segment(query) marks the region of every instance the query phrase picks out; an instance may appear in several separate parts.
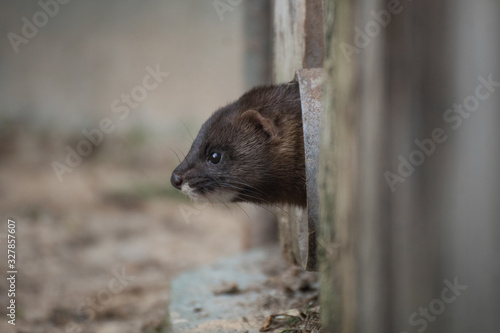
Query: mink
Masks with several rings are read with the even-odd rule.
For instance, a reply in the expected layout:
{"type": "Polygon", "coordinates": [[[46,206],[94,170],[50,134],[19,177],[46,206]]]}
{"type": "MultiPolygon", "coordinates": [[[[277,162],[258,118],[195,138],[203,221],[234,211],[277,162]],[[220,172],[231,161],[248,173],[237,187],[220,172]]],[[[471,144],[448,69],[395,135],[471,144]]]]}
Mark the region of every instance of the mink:
{"type": "Polygon", "coordinates": [[[246,93],[237,100],[218,110],[203,124],[188,153],[183,161],[176,167],[171,176],[172,185],[196,201],[227,202],[249,202],[257,204],[288,204],[306,207],[306,190],[304,148],[301,105],[298,82],[291,82],[286,84],[256,87],[246,93]]]}

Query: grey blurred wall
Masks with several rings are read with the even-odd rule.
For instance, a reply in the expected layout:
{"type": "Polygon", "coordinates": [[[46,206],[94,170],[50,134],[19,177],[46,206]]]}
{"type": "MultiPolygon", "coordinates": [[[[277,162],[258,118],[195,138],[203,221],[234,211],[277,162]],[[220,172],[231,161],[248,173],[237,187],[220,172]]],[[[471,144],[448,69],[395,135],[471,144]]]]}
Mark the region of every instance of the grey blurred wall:
{"type": "MultiPolygon", "coordinates": [[[[123,94],[129,94],[134,86],[141,85],[148,66],[168,72],[169,76],[130,112],[130,116],[117,124],[117,132],[124,131],[139,124],[152,134],[164,137],[171,133],[184,131],[182,123],[192,124],[194,129],[218,107],[238,97],[243,91],[243,55],[242,26],[243,6],[236,6],[220,15],[210,1],[197,1],[147,0],[143,1],[121,0],[100,1],[94,0],[73,0],[59,6],[58,10],[27,44],[20,44],[16,54],[8,35],[12,32],[22,37],[23,16],[33,23],[33,15],[42,10],[37,1],[3,1],[0,6],[0,122],[15,119],[28,126],[62,134],[95,127],[100,119],[112,114],[110,105],[123,94]]],[[[53,1],[41,0],[46,4],[53,1]]]]}

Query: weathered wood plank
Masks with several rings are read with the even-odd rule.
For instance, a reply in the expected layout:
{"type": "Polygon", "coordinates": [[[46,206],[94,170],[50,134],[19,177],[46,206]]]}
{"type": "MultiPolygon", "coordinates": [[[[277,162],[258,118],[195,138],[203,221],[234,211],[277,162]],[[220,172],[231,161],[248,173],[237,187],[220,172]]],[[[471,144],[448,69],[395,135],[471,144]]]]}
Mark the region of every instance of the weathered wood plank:
{"type": "MultiPolygon", "coordinates": [[[[295,77],[297,69],[310,68],[322,67],[324,54],[323,19],[323,2],[319,0],[274,0],[273,5],[273,82],[278,83],[291,81],[295,77]]],[[[306,211],[295,207],[282,207],[276,211],[279,217],[280,242],[285,257],[291,262],[301,265],[306,270],[317,270],[316,247],[317,197],[311,193],[311,199],[314,204],[309,206],[306,211]]],[[[312,97],[312,95],[321,93],[318,89],[301,88],[301,95],[312,97]]],[[[308,116],[315,114],[314,108],[303,105],[304,108],[309,108],[308,116]]],[[[305,74],[301,84],[305,87],[309,83],[305,74]]],[[[313,164],[308,163],[310,174],[313,164]]],[[[312,190],[312,186],[308,185],[308,189],[312,190]]],[[[310,103],[315,98],[309,98],[310,103]]],[[[312,125],[308,119],[304,119],[312,125]]]]}
{"type": "Polygon", "coordinates": [[[499,328],[500,288],[498,278],[500,274],[500,207],[500,182],[497,173],[500,167],[500,93],[491,81],[500,82],[500,42],[498,38],[500,3],[484,0],[398,2],[394,1],[328,1],[326,11],[325,114],[320,155],[320,215],[321,229],[320,254],[327,258],[321,268],[322,288],[322,314],[326,332],[343,332],[489,332],[499,328]]]}

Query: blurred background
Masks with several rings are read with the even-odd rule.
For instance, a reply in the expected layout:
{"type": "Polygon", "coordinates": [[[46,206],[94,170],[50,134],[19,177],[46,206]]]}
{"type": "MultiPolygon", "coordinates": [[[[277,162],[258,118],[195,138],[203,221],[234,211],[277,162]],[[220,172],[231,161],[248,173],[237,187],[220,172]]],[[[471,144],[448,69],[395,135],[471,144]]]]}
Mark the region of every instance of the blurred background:
{"type": "MultiPolygon", "coordinates": [[[[479,0],[405,2],[395,13],[397,2],[296,0],[130,1],[25,0],[0,3],[0,174],[0,294],[0,306],[7,306],[9,285],[7,279],[7,219],[16,221],[16,327],[6,323],[3,311],[0,332],[164,332],[169,298],[169,282],[181,273],[269,241],[271,218],[249,206],[194,206],[169,185],[170,173],[183,157],[202,123],[218,108],[234,100],[252,86],[270,82],[271,62],[273,83],[290,81],[298,68],[324,67],[326,74],[320,169],[319,257],[325,258],[321,274],[323,323],[325,330],[357,329],[361,332],[400,332],[412,324],[413,313],[428,305],[440,319],[423,321],[434,332],[494,332],[499,326],[498,310],[500,183],[495,171],[500,167],[498,94],[492,95],[499,83],[498,1],[479,0]],[[455,305],[439,303],[446,280],[468,286],[455,305]],[[450,138],[429,154],[417,142],[433,137],[435,130],[445,130],[450,138]],[[469,111],[478,109],[482,110],[454,115],[463,126],[450,126],[446,114],[463,104],[469,111]],[[403,158],[422,155],[411,172],[402,174],[403,158]],[[385,177],[388,172],[398,171],[397,193],[385,177]],[[273,10],[273,56],[270,51],[270,6],[273,10]],[[363,27],[366,44],[359,44],[363,27]]],[[[281,224],[282,230],[291,225],[292,217],[281,224]]]]}
{"type": "MultiPolygon", "coordinates": [[[[268,24],[266,16],[253,16],[249,28],[243,4],[217,9],[211,1],[133,0],[90,1],[6,1],[0,4],[0,149],[0,251],[5,259],[8,217],[16,221],[17,309],[17,332],[67,332],[73,327],[75,332],[158,332],[163,331],[168,299],[168,281],[180,272],[249,247],[249,220],[254,212],[251,207],[244,207],[245,212],[224,207],[193,207],[169,185],[170,173],[188,149],[201,124],[218,108],[236,99],[252,85],[267,82],[265,67],[267,63],[266,35],[258,34],[268,24]],[[93,133],[95,141],[90,152],[85,133],[93,133]],[[256,40],[245,36],[248,32],[260,35],[256,40]],[[261,61],[248,55],[253,52],[260,55],[261,61]],[[119,279],[118,288],[110,282],[119,279]]],[[[7,280],[0,281],[0,305],[7,302],[7,280]]],[[[13,331],[2,319],[0,332],[13,331]]],[[[6,271],[6,260],[1,260],[0,271],[6,271]]]]}

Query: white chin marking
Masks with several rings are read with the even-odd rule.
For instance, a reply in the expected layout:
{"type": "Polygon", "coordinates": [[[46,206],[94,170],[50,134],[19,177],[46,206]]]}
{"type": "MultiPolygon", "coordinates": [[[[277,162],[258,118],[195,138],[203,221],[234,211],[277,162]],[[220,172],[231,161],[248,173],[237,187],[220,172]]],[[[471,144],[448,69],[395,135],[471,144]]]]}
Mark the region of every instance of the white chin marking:
{"type": "Polygon", "coordinates": [[[181,187],[181,192],[186,195],[190,197],[192,199],[196,201],[199,200],[200,195],[194,192],[194,189],[190,187],[187,183],[184,183],[181,187]]]}
{"type": "Polygon", "coordinates": [[[186,195],[190,197],[194,201],[200,202],[207,201],[214,203],[226,203],[230,202],[235,198],[237,193],[234,191],[217,191],[212,193],[204,194],[200,194],[195,192],[193,188],[191,188],[188,183],[184,183],[181,187],[181,192],[186,195]]]}

